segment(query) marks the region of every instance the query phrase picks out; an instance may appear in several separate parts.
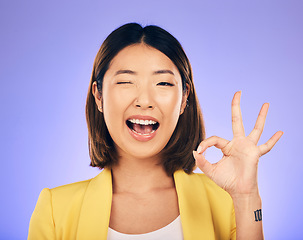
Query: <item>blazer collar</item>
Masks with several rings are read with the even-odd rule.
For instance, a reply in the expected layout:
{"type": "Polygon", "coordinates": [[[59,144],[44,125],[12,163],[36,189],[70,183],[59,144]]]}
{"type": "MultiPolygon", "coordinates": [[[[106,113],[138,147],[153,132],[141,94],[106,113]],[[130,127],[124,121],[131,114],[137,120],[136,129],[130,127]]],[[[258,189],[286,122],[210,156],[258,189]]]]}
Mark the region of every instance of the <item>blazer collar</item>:
{"type": "Polygon", "coordinates": [[[80,213],[77,234],[77,240],[84,240],[88,239],[92,240],[103,239],[107,239],[107,235],[110,217],[111,206],[112,200],[112,183],[111,170],[105,169],[91,180],[88,186],[83,200],[82,207],[80,213]]]}
{"type": "MultiPolygon", "coordinates": [[[[178,199],[180,213],[184,239],[199,239],[199,236],[207,235],[212,236],[210,239],[214,239],[214,235],[211,211],[205,188],[203,183],[199,177],[195,174],[186,174],[183,170],[179,170],[174,173],[174,177],[178,199]]],[[[91,180],[87,188],[80,213],[78,226],[77,237],[78,240],[87,239],[106,239],[109,225],[112,199],[112,181],[111,170],[105,168],[101,173],[91,180]]]]}
{"type": "Polygon", "coordinates": [[[202,180],[197,174],[186,174],[183,170],[179,170],[174,173],[174,178],[178,197],[179,209],[180,213],[183,232],[184,240],[193,239],[201,239],[201,236],[208,236],[207,240],[208,239],[215,239],[214,229],[210,205],[207,196],[206,190],[202,180]]]}

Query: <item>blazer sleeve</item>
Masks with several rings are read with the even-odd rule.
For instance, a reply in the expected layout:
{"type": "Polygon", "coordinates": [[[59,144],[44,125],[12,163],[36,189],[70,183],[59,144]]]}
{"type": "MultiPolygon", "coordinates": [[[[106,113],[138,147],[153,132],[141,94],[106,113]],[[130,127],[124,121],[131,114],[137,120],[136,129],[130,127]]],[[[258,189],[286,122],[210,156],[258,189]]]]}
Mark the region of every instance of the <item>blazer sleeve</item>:
{"type": "Polygon", "coordinates": [[[36,206],[32,215],[31,218],[29,227],[28,240],[54,240],[56,239],[55,232],[55,226],[53,216],[52,201],[52,197],[50,189],[46,188],[41,191],[41,192],[37,202],[36,206]]]}

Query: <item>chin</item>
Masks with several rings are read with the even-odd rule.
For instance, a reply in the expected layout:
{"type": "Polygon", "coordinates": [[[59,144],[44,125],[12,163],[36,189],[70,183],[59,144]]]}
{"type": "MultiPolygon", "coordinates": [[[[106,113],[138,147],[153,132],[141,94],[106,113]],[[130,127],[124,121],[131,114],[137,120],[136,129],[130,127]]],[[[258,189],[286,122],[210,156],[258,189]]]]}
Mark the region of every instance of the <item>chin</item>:
{"type": "Polygon", "coordinates": [[[141,144],[140,145],[129,147],[130,146],[121,148],[123,149],[120,148],[120,153],[122,154],[118,154],[123,158],[124,157],[128,158],[144,160],[145,159],[149,159],[154,160],[152,159],[158,160],[160,157],[160,153],[165,146],[165,145],[162,147],[155,147],[155,144],[144,144],[146,146],[143,146],[143,144],[141,144]]]}

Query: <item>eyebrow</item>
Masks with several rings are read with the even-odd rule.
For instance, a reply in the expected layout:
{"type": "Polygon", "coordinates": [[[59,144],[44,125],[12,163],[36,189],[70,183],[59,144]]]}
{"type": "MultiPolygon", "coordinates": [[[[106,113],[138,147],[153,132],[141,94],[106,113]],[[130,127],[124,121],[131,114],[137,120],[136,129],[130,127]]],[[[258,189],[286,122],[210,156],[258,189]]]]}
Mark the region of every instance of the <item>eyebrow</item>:
{"type": "MultiPolygon", "coordinates": [[[[118,70],[115,74],[115,76],[121,74],[126,74],[137,75],[137,72],[130,70],[118,70]]],[[[153,72],[153,75],[164,74],[169,74],[174,75],[174,74],[171,70],[165,69],[163,70],[158,70],[153,72]]]]}
{"type": "Polygon", "coordinates": [[[162,74],[169,74],[174,75],[174,73],[170,70],[160,70],[153,72],[153,75],[162,74]]]}
{"type": "Polygon", "coordinates": [[[127,74],[136,75],[137,73],[131,70],[118,70],[115,74],[115,76],[121,74],[127,74]]]}

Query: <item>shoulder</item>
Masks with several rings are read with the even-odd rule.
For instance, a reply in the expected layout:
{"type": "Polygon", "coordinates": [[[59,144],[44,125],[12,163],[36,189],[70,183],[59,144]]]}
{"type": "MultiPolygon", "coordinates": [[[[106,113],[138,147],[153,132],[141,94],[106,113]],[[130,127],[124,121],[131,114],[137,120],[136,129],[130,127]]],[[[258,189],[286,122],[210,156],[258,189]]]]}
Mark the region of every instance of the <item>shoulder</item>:
{"type": "Polygon", "coordinates": [[[94,192],[97,190],[104,191],[107,186],[108,188],[111,183],[111,170],[102,170],[98,175],[93,178],[86,180],[73,183],[64,185],[49,189],[50,188],[44,188],[41,192],[39,198],[46,199],[52,202],[53,205],[58,205],[56,204],[64,205],[65,203],[69,205],[73,202],[77,201],[81,201],[86,194],[87,194],[88,190],[94,192]]]}
{"type": "Polygon", "coordinates": [[[40,193],[39,199],[40,199],[43,201],[47,200],[45,199],[52,200],[57,198],[61,198],[72,197],[76,195],[80,195],[84,194],[85,191],[91,180],[90,178],[89,180],[81,181],[56,187],[54,188],[44,188],[40,193]]]}
{"type": "Polygon", "coordinates": [[[28,239],[44,239],[46,235],[50,239],[55,239],[55,226],[62,225],[60,220],[64,214],[72,212],[79,212],[78,209],[81,205],[82,200],[86,189],[90,181],[91,180],[83,181],[61,186],[52,189],[46,188],[43,189],[40,194],[34,211],[31,217],[29,229],[28,239]]]}
{"type": "Polygon", "coordinates": [[[96,204],[100,199],[105,198],[110,195],[105,191],[111,187],[111,178],[110,171],[107,170],[100,173],[95,177],[91,179],[60,186],[50,189],[45,187],[41,192],[30,222],[29,239],[46,239],[45,236],[50,236],[50,239],[55,239],[55,235],[62,236],[68,233],[68,239],[76,239],[75,235],[77,232],[78,224],[82,210],[87,216],[87,212],[94,211],[96,204]],[[83,208],[84,204],[86,208],[83,208]]]}
{"type": "Polygon", "coordinates": [[[52,214],[58,213],[71,207],[71,206],[80,205],[82,201],[85,194],[87,188],[92,179],[87,180],[64,185],[50,189],[45,187],[40,193],[39,198],[37,202],[36,209],[48,209],[49,213],[52,212],[52,214]]]}
{"type": "Polygon", "coordinates": [[[58,196],[64,196],[66,197],[70,195],[72,196],[76,194],[84,194],[85,191],[87,187],[92,179],[88,179],[90,180],[81,181],[73,183],[60,186],[50,189],[49,189],[52,196],[60,197],[58,196]]]}

